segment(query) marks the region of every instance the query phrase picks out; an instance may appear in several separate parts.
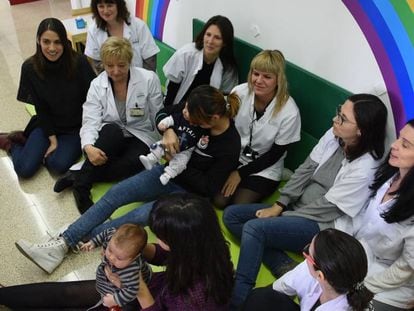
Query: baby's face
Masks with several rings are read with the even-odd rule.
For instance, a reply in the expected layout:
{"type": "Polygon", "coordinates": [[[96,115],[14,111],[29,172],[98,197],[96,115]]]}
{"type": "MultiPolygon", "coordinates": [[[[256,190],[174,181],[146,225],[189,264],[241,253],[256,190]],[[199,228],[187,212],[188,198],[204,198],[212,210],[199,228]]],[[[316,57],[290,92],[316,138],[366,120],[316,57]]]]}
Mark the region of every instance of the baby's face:
{"type": "Polygon", "coordinates": [[[124,249],[117,247],[117,245],[112,241],[114,240],[110,240],[108,246],[105,251],[105,256],[111,265],[115,266],[116,268],[121,269],[125,268],[131,264],[135,259],[136,257],[131,256],[130,252],[124,249]]]}

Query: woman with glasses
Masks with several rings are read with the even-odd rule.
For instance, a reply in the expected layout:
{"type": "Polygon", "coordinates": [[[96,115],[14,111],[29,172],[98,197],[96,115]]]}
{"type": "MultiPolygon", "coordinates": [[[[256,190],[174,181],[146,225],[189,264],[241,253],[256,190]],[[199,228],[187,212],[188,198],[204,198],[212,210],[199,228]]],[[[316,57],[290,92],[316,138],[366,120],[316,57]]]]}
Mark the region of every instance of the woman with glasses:
{"type": "Polygon", "coordinates": [[[307,311],[311,310],[324,311],[362,311],[369,307],[373,294],[365,287],[363,282],[367,272],[367,257],[361,244],[351,236],[335,229],[326,229],[317,234],[305,248],[303,252],[305,261],[273,283],[273,286],[255,289],[248,298],[242,310],[269,311],[277,310],[292,311],[307,311]],[[298,296],[300,305],[294,302],[291,296],[298,296]]]}
{"type": "Polygon", "coordinates": [[[349,231],[352,224],[352,217],[356,216],[368,201],[370,195],[369,186],[373,179],[376,168],[384,153],[384,144],[387,113],[386,107],[377,96],[366,94],[357,94],[349,97],[342,106],[338,114],[333,120],[333,127],[325,133],[303,164],[298,167],[285,186],[281,189],[279,200],[270,207],[265,204],[231,205],[225,211],[223,217],[225,225],[237,238],[241,239],[241,249],[236,274],[236,280],[232,303],[236,306],[241,305],[253,287],[262,261],[267,265],[275,276],[279,277],[297,264],[284,251],[300,252],[321,229],[333,228],[349,231]]]}
{"type": "Polygon", "coordinates": [[[272,194],[277,188],[281,179],[286,151],[289,145],[300,140],[301,121],[299,111],[293,98],[289,96],[285,71],[285,60],[283,54],[279,51],[264,50],[253,58],[248,76],[248,82],[235,87],[232,92],[236,93],[240,98],[241,104],[239,111],[235,119],[235,125],[241,137],[242,147],[239,160],[239,167],[230,174],[220,193],[215,199],[215,206],[223,208],[230,204],[243,204],[259,202],[264,198],[272,194]]]}
{"type": "Polygon", "coordinates": [[[372,195],[369,205],[354,221],[355,235],[362,243],[368,254],[369,270],[365,283],[368,289],[375,293],[374,307],[376,311],[384,311],[413,310],[414,306],[414,193],[414,118],[401,129],[399,137],[391,146],[391,150],[386,160],[378,169],[375,175],[375,179],[371,187],[372,195]]]}

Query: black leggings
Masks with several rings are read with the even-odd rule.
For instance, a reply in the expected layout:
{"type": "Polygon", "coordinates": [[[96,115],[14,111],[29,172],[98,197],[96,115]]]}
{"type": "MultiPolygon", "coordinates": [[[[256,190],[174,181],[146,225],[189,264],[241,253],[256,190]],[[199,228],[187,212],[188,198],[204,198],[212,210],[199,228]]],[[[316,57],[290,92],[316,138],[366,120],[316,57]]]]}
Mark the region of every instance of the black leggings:
{"type": "Polygon", "coordinates": [[[216,195],[214,199],[214,204],[218,209],[223,209],[229,205],[234,204],[244,204],[257,203],[274,193],[277,189],[280,182],[272,180],[259,176],[248,176],[241,181],[236,190],[234,194],[230,197],[224,197],[221,193],[216,195]]]}
{"type": "Polygon", "coordinates": [[[61,282],[55,282],[37,283],[13,286],[0,288],[0,305],[4,305],[14,310],[67,310],[85,310],[96,304],[100,299],[100,294],[95,290],[96,280],[89,281],[61,282]]]}
{"type": "Polygon", "coordinates": [[[120,181],[138,173],[144,168],[139,159],[139,155],[147,155],[149,152],[149,147],[142,141],[135,137],[124,137],[121,129],[115,124],[107,124],[99,131],[99,136],[94,145],[96,147],[104,151],[108,158],[108,162],[103,165],[95,166],[86,159],[80,171],[76,173],[74,187],[81,188],[88,190],[92,187],[92,182],[107,182],[120,181]]]}
{"type": "Polygon", "coordinates": [[[246,311],[275,311],[279,310],[284,311],[300,311],[300,306],[293,301],[290,297],[285,294],[273,290],[272,285],[268,285],[270,286],[254,289],[248,297],[244,305],[241,310],[246,311]]]}

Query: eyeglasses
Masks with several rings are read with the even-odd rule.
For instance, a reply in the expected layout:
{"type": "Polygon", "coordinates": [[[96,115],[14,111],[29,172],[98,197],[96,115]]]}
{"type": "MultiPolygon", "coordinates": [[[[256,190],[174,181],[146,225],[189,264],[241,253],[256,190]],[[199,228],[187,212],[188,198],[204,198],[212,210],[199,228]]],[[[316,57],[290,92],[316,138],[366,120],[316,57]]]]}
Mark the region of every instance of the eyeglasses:
{"type": "Polygon", "coordinates": [[[344,123],[357,124],[354,122],[352,122],[347,119],[341,112],[341,109],[342,105],[339,105],[336,109],[336,118],[339,125],[342,125],[344,123]]]}
{"type": "Polygon", "coordinates": [[[307,260],[313,265],[315,269],[318,269],[318,267],[314,259],[310,254],[309,250],[310,246],[310,244],[307,244],[304,248],[302,253],[306,260],[307,260]]]}

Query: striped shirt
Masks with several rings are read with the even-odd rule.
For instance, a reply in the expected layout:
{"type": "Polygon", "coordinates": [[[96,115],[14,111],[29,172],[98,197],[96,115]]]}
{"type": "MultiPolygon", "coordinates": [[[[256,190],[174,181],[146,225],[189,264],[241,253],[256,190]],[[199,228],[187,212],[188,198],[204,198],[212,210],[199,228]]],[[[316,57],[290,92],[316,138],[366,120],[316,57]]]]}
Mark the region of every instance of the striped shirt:
{"type": "MultiPolygon", "coordinates": [[[[132,262],[129,266],[122,269],[119,269],[111,265],[104,255],[102,259],[102,263],[98,266],[96,273],[96,290],[103,296],[106,294],[112,294],[116,303],[121,307],[135,299],[139,288],[139,273],[142,272],[143,278],[148,285],[152,275],[151,268],[145,261],[140,254],[135,261],[132,262]],[[115,273],[119,276],[122,286],[121,288],[116,287],[107,279],[105,272],[105,266],[109,267],[113,273],[115,273]]],[[[92,242],[97,246],[102,245],[103,249],[105,249],[116,230],[115,228],[110,228],[95,236],[97,237],[92,238],[92,242]]]]}

